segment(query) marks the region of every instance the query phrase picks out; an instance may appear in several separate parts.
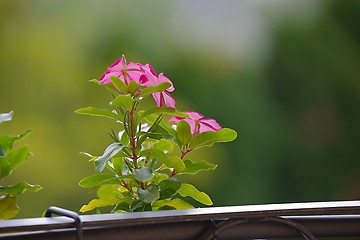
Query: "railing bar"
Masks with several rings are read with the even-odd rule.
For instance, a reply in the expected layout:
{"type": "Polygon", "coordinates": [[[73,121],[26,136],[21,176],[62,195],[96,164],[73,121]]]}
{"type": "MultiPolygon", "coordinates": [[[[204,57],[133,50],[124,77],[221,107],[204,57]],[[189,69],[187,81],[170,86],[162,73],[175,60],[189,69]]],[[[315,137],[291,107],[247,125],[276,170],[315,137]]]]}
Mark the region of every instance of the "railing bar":
{"type": "MultiPolygon", "coordinates": [[[[103,226],[84,228],[84,239],[88,240],[97,239],[105,239],[109,240],[116,239],[135,239],[139,240],[152,239],[160,234],[163,239],[173,240],[184,239],[197,239],[205,231],[211,227],[210,220],[206,221],[172,222],[165,222],[149,224],[143,224],[128,226],[103,226]]],[[[317,237],[352,237],[356,236],[360,237],[360,215],[356,216],[309,216],[301,217],[297,216],[293,217],[286,216],[285,219],[289,219],[302,225],[310,231],[317,237]]],[[[282,238],[299,237],[299,232],[277,223],[271,222],[248,221],[240,226],[227,229],[221,233],[219,240],[265,238],[277,237],[282,238]]],[[[31,232],[8,235],[0,235],[0,239],[19,239],[23,240],[42,239],[57,239],[61,240],[70,239],[74,236],[75,228],[69,229],[60,229],[56,230],[31,232]]]]}
{"type": "Polygon", "coordinates": [[[174,220],[199,219],[197,220],[206,219],[215,215],[220,218],[249,217],[277,216],[300,215],[307,215],[340,214],[360,214],[360,201],[347,201],[343,202],[333,202],[311,203],[301,203],[279,204],[255,205],[242,206],[224,207],[219,207],[203,208],[184,210],[173,210],[149,212],[114,214],[92,215],[88,215],[81,219],[84,222],[99,222],[103,221],[106,222],[123,220],[129,223],[134,219],[135,221],[139,221],[139,219],[152,221],[156,218],[166,219],[168,221],[174,220]]]}
{"type": "MultiPolygon", "coordinates": [[[[306,215],[343,214],[360,214],[360,201],[344,201],[342,202],[303,203],[291,204],[279,204],[257,205],[226,207],[218,207],[183,210],[174,210],[134,213],[109,214],[97,215],[88,215],[80,216],[81,221],[83,222],[84,228],[87,227],[106,225],[119,225],[123,226],[128,225],[136,225],[148,223],[188,221],[198,221],[210,219],[239,218],[299,215],[306,215]]],[[[0,233],[15,231],[30,231],[67,228],[72,228],[72,221],[63,217],[56,217],[49,219],[44,218],[22,219],[9,220],[0,222],[0,233]]]]}
{"type": "MultiPolygon", "coordinates": [[[[325,227],[329,224],[341,224],[342,227],[347,226],[344,224],[351,224],[355,223],[360,224],[360,215],[329,215],[327,216],[284,216],[284,218],[294,221],[298,222],[304,225],[311,225],[316,226],[320,225],[325,227]]],[[[154,221],[153,223],[144,223],[140,222],[137,224],[129,225],[125,224],[119,224],[117,227],[116,225],[100,224],[95,227],[88,227],[84,226],[84,231],[90,229],[99,228],[97,229],[118,228],[137,227],[141,228],[141,225],[145,226],[156,225],[160,225],[173,224],[171,223],[177,224],[178,222],[164,222],[159,221],[159,222],[154,221]]],[[[74,229],[72,221],[68,223],[62,223],[62,228],[55,228],[50,225],[45,226],[42,230],[74,229]]],[[[197,224],[208,221],[211,221],[212,219],[204,220],[198,221],[199,220],[186,221],[192,224],[197,224]]],[[[24,229],[23,233],[24,232],[32,232],[40,230],[33,230],[29,227],[28,229],[24,229]]],[[[356,228],[356,231],[360,233],[360,228],[356,228]]]]}

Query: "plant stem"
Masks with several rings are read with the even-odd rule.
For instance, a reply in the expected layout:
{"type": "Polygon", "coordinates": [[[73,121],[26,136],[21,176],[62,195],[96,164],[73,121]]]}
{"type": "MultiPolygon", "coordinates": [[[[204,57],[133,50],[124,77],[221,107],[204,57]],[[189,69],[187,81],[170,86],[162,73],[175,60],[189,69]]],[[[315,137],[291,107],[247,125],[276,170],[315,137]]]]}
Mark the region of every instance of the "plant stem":
{"type": "Polygon", "coordinates": [[[132,154],[131,158],[133,159],[134,167],[137,168],[138,168],[138,162],[137,164],[138,157],[136,153],[137,144],[136,143],[136,136],[135,138],[136,132],[135,134],[133,130],[134,128],[134,121],[135,105],[136,105],[135,103],[132,109],[129,114],[129,125],[130,139],[132,154]]]}
{"type": "MultiPolygon", "coordinates": [[[[186,155],[193,150],[187,147],[185,148],[187,149],[181,150],[181,154],[180,159],[183,160],[186,155]]],[[[177,173],[175,169],[174,168],[169,176],[169,178],[171,178],[175,176],[176,176],[177,173]]]]}
{"type": "Polygon", "coordinates": [[[180,159],[182,159],[183,161],[183,159],[188,153],[192,151],[192,149],[188,148],[187,148],[183,151],[181,151],[181,154],[180,159]]]}

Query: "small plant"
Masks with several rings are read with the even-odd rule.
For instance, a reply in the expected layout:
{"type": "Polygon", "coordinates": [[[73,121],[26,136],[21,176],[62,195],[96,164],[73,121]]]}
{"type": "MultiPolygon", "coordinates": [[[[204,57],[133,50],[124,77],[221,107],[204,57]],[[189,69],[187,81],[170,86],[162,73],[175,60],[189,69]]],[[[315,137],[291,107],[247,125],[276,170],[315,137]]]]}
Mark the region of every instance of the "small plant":
{"type": "MultiPolygon", "coordinates": [[[[32,131],[29,129],[16,136],[13,136],[0,134],[0,184],[4,178],[11,174],[13,170],[23,164],[26,160],[31,154],[28,146],[24,146],[18,149],[13,148],[14,143],[22,139],[32,131]]],[[[0,185],[0,215],[0,219],[8,219],[16,216],[19,211],[19,208],[16,203],[18,194],[19,195],[27,190],[34,192],[41,190],[41,185],[32,185],[25,182],[20,182],[15,185],[7,186],[0,185]]],[[[13,114],[13,112],[8,113],[0,114],[0,123],[6,121],[11,121],[13,114]]]]}
{"type": "Polygon", "coordinates": [[[110,105],[111,109],[101,109],[93,107],[80,108],[75,113],[112,118],[121,131],[110,130],[110,135],[113,141],[105,150],[101,156],[94,156],[88,153],[83,153],[90,157],[90,161],[94,163],[96,174],[80,180],[80,186],[87,187],[91,190],[97,189],[97,199],[92,200],[81,208],[80,212],[85,212],[111,206],[112,212],[125,212],[147,211],[167,209],[184,209],[194,207],[183,199],[189,197],[205,205],[213,205],[210,197],[191,184],[182,182],[178,177],[185,174],[195,174],[201,171],[213,170],[217,166],[204,160],[200,161],[192,161],[187,154],[203,147],[210,147],[217,142],[228,142],[234,140],[238,134],[233,130],[228,128],[222,128],[214,119],[206,118],[199,113],[191,111],[180,112],[176,109],[175,102],[170,93],[174,91],[174,87],[172,83],[163,73],[157,74],[151,65],[127,62],[124,56],[112,64],[99,80],[90,81],[107,88],[113,96],[110,105]],[[145,102],[151,95],[156,102],[145,102]]]}

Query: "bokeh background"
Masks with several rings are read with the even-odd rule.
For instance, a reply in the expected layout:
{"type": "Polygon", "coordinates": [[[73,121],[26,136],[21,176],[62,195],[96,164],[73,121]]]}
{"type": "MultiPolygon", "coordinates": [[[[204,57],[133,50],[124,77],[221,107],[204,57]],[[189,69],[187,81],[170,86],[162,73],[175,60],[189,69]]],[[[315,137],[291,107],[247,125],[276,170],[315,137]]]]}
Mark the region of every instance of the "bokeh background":
{"type": "Polygon", "coordinates": [[[7,179],[6,184],[22,180],[42,185],[44,189],[37,193],[27,192],[20,197],[20,217],[38,217],[50,206],[54,205],[76,211],[94,196],[77,185],[81,178],[93,174],[93,167],[78,152],[85,151],[100,155],[111,140],[106,132],[114,125],[111,120],[73,114],[75,109],[87,106],[106,107],[109,99],[105,90],[89,83],[90,79],[99,78],[108,66],[124,54],[129,61],[152,64],[157,72],[164,72],[173,82],[176,89],[174,93],[179,109],[191,109],[218,120],[222,126],[235,129],[238,133],[236,141],[199,152],[194,158],[205,159],[219,165],[215,171],[203,173],[189,180],[212,197],[215,206],[313,201],[347,200],[360,199],[360,1],[354,0],[301,1],[281,0],[226,0],[220,1],[190,0],[177,1],[157,0],[152,1],[82,0],[0,0],[0,113],[15,111],[14,120],[0,125],[0,133],[17,134],[28,128],[33,128],[33,133],[20,143],[30,145],[33,156],[7,179]]]}

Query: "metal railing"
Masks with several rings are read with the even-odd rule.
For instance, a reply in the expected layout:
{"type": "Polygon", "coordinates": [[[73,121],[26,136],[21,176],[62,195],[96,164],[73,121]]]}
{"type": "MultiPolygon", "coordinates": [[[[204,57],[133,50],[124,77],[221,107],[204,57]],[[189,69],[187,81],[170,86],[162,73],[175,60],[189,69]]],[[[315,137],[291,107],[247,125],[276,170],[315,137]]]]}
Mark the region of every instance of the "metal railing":
{"type": "Polygon", "coordinates": [[[172,210],[147,212],[93,215],[86,215],[80,216],[74,212],[54,207],[49,208],[44,218],[19,219],[0,221],[0,239],[56,239],[60,240],[71,239],[85,240],[102,239],[135,239],[139,240],[158,239],[178,240],[182,239],[207,240],[213,239],[220,240],[243,239],[272,239],[286,238],[313,239],[332,237],[360,239],[360,201],[342,201],[338,202],[323,202],[301,203],[275,204],[243,206],[221,207],[202,208],[186,210],[172,210]],[[61,216],[53,217],[54,213],[61,216]]]}

